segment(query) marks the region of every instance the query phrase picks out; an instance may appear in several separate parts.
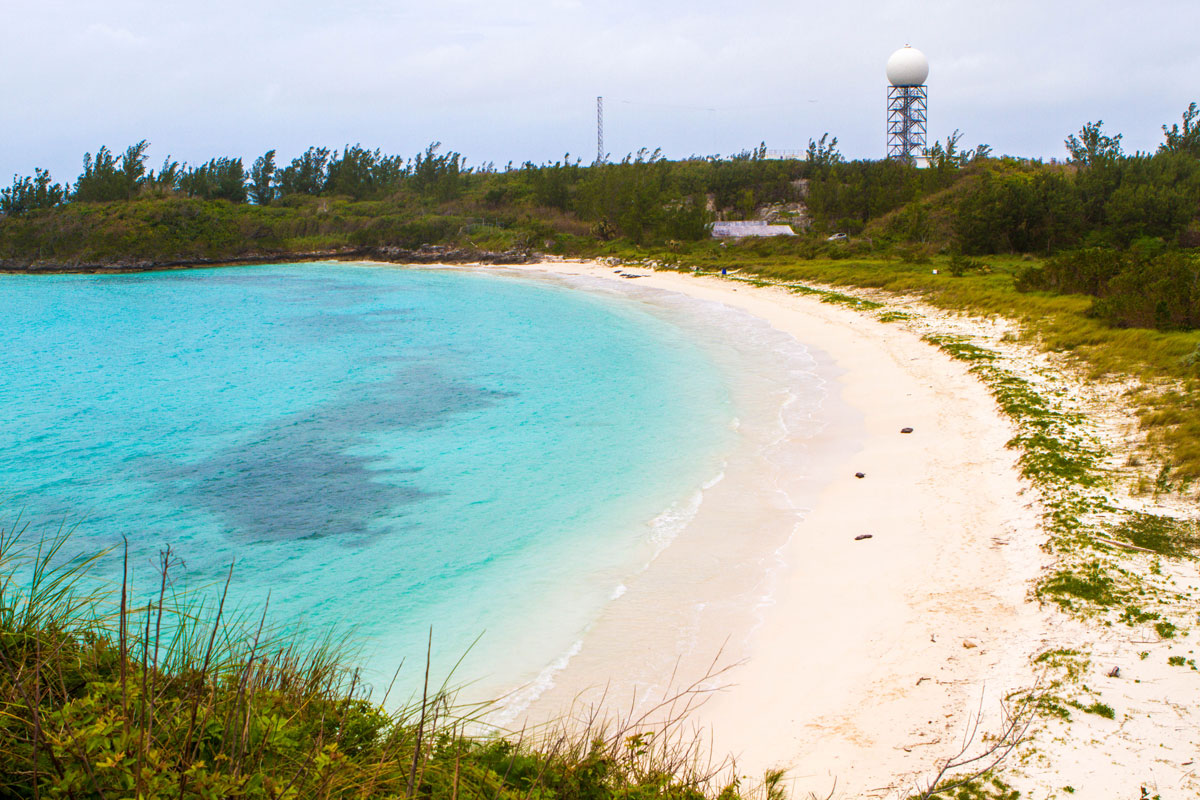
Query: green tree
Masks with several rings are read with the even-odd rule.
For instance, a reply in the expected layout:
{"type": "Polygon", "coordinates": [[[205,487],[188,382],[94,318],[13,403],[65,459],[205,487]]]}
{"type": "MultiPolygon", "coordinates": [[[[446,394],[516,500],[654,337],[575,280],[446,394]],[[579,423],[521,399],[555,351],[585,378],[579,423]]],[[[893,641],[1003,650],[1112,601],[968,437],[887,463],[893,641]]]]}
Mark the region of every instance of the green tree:
{"type": "Polygon", "coordinates": [[[168,155],[157,173],[152,170],[142,181],[143,186],[162,193],[170,193],[176,191],[181,177],[184,171],[179,162],[171,160],[168,155]]]}
{"type": "Polygon", "coordinates": [[[289,166],[278,171],[278,189],[281,196],[301,194],[312,195],[319,195],[325,190],[331,153],[328,148],[310,147],[306,152],[291,162],[289,166]]]}
{"type": "Polygon", "coordinates": [[[146,151],[149,145],[145,139],[129,147],[118,161],[105,146],[101,146],[94,157],[88,152],[84,157],[84,171],[76,182],[73,199],[85,202],[97,202],[130,199],[135,195],[145,176],[146,151]]]}
{"type": "Polygon", "coordinates": [[[12,187],[0,189],[0,214],[7,216],[18,216],[33,210],[53,208],[65,202],[70,188],[51,182],[50,172],[35,167],[35,176],[22,178],[14,175],[12,187]]]}
{"type": "Polygon", "coordinates": [[[242,159],[222,157],[213,159],[201,166],[184,172],[179,179],[180,190],[192,197],[196,197],[206,200],[222,199],[237,203],[245,202],[247,196],[246,179],[242,159]]]}
{"type": "Polygon", "coordinates": [[[1120,246],[1125,246],[1136,239],[1147,236],[1172,236],[1185,227],[1196,210],[1196,202],[1171,186],[1152,183],[1135,183],[1131,181],[1124,183],[1113,192],[1105,206],[1105,226],[1111,241],[1120,246]]]}
{"type": "Polygon", "coordinates": [[[1088,248],[1058,254],[1047,260],[1044,266],[1031,268],[1019,276],[1016,285],[1019,291],[1046,290],[1061,294],[1086,294],[1095,297],[1102,297],[1108,294],[1110,282],[1129,267],[1129,260],[1125,255],[1115,250],[1106,248],[1088,248]]]}
{"type": "Polygon", "coordinates": [[[146,151],[150,145],[146,140],[142,140],[136,144],[129,146],[121,157],[121,172],[129,186],[136,187],[146,175],[145,163],[147,159],[146,151]]]}
{"type": "Polygon", "coordinates": [[[856,161],[835,163],[826,170],[814,172],[809,185],[808,206],[818,223],[826,228],[846,229],[850,228],[861,229],[862,225],[919,197],[922,189],[922,171],[905,162],[893,158],[880,161],[856,161]]]}
{"type": "Polygon", "coordinates": [[[357,144],[353,146],[346,145],[340,154],[335,152],[329,163],[325,189],[327,193],[347,196],[356,200],[380,197],[388,191],[396,189],[400,180],[407,172],[402,158],[385,155],[378,149],[370,151],[357,144]]]}
{"type": "Polygon", "coordinates": [[[1190,154],[1200,158],[1200,111],[1196,102],[1192,102],[1182,115],[1182,129],[1179,124],[1173,124],[1169,130],[1166,125],[1162,125],[1165,141],[1160,147],[1160,151],[1190,154]]]}
{"type": "Polygon", "coordinates": [[[1096,122],[1088,122],[1081,129],[1078,136],[1071,134],[1064,143],[1072,161],[1088,166],[1103,162],[1119,159],[1122,155],[1121,134],[1111,137],[1102,133],[1103,119],[1096,122]]]}
{"type": "Polygon", "coordinates": [[[276,171],[275,159],[276,151],[272,149],[256,159],[252,165],[249,177],[249,196],[254,203],[261,206],[268,206],[276,197],[275,175],[276,171]]]}
{"type": "Polygon", "coordinates": [[[964,163],[974,163],[986,160],[991,157],[992,152],[992,148],[989,144],[981,143],[974,148],[964,152],[964,163]]]}
{"type": "Polygon", "coordinates": [[[817,169],[826,170],[834,165],[845,161],[837,148],[838,141],[837,137],[831,137],[826,131],[817,142],[810,139],[807,147],[806,156],[808,163],[817,169]]]}
{"type": "Polygon", "coordinates": [[[670,239],[685,241],[695,241],[704,238],[708,233],[708,226],[712,221],[712,216],[706,208],[706,197],[702,195],[692,196],[671,204],[664,210],[661,226],[663,234],[670,239]]]}
{"type": "Polygon", "coordinates": [[[442,201],[453,199],[461,193],[464,162],[460,154],[452,151],[444,154],[438,152],[441,146],[441,142],[434,142],[429,145],[424,152],[414,158],[411,173],[411,179],[414,187],[419,194],[442,201]]]}
{"type": "Polygon", "coordinates": [[[891,219],[890,230],[912,243],[922,243],[928,240],[931,231],[931,227],[928,210],[922,202],[914,201],[906,206],[891,219]]]}
{"type": "Polygon", "coordinates": [[[527,162],[522,168],[521,173],[523,181],[529,188],[533,201],[540,206],[558,209],[565,211],[570,209],[575,188],[579,181],[582,169],[578,160],[573,164],[570,159],[570,154],[565,154],[563,161],[543,166],[538,166],[527,162]]]}

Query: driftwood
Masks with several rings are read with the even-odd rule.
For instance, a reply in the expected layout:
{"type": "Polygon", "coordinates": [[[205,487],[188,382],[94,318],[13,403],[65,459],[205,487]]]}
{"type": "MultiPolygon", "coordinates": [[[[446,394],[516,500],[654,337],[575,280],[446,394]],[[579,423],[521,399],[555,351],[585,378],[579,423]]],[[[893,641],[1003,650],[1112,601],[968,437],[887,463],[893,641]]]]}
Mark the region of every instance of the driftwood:
{"type": "Polygon", "coordinates": [[[1128,549],[1140,552],[1155,554],[1154,550],[1142,547],[1101,536],[1095,534],[1094,538],[1103,543],[1128,549]]]}
{"type": "Polygon", "coordinates": [[[1025,740],[1029,730],[1035,719],[1039,694],[1039,685],[1016,696],[1014,702],[1005,701],[1001,705],[1002,719],[1000,729],[989,747],[973,756],[967,756],[980,733],[983,699],[981,695],[979,710],[968,721],[961,748],[952,756],[941,761],[937,772],[924,789],[917,787],[919,800],[927,800],[950,792],[990,773],[1011,754],[1014,749],[1025,740]]]}

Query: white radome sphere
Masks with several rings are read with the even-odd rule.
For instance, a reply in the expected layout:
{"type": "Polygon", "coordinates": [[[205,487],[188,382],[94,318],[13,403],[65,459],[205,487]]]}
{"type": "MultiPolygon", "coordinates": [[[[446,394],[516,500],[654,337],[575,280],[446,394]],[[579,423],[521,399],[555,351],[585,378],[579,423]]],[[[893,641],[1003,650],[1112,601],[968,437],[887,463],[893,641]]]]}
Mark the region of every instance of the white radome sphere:
{"type": "Polygon", "coordinates": [[[907,46],[896,51],[889,57],[886,67],[887,78],[893,86],[917,86],[925,84],[929,73],[929,66],[928,61],[924,54],[918,49],[907,46]]]}

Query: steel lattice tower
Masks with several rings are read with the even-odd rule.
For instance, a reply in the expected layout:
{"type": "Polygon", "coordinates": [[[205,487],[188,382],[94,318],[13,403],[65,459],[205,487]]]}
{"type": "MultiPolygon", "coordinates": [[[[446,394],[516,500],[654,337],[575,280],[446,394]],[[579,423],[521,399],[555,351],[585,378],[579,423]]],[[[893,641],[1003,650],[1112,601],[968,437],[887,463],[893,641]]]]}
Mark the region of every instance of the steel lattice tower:
{"type": "Polygon", "coordinates": [[[890,84],[888,94],[887,145],[887,159],[903,160],[921,166],[925,161],[927,141],[927,79],[929,75],[929,62],[921,51],[906,45],[890,55],[886,67],[886,75],[890,84]]]}
{"type": "Polygon", "coordinates": [[[927,85],[900,86],[893,85],[888,88],[887,157],[891,159],[899,159],[909,161],[925,153],[927,144],[927,85]]]}

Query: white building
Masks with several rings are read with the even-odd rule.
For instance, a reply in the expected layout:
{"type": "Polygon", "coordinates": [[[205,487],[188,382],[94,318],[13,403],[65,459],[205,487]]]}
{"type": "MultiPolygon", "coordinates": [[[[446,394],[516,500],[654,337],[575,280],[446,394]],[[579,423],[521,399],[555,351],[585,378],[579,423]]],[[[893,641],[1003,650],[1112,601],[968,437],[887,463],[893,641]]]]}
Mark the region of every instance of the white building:
{"type": "Polygon", "coordinates": [[[714,238],[735,238],[785,236],[796,236],[794,230],[788,225],[772,224],[762,221],[727,221],[712,223],[712,234],[714,238]]]}

